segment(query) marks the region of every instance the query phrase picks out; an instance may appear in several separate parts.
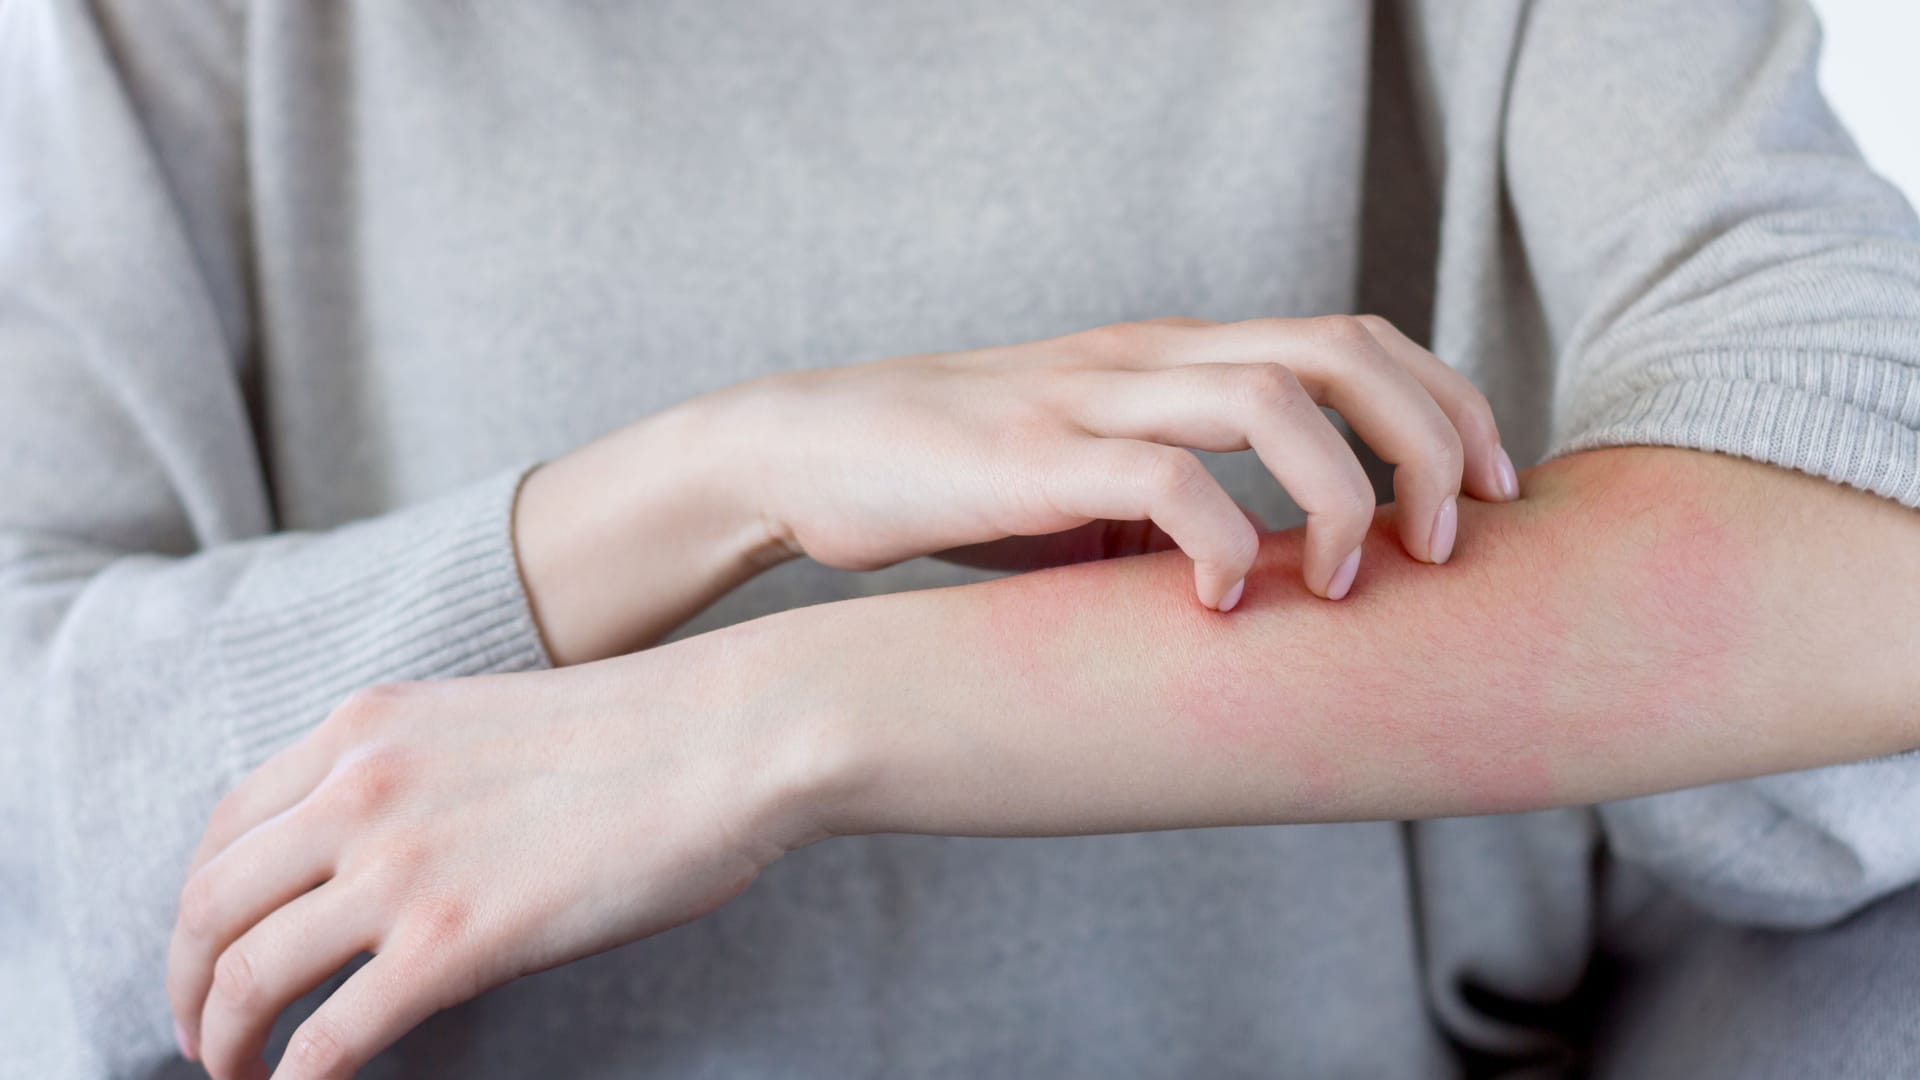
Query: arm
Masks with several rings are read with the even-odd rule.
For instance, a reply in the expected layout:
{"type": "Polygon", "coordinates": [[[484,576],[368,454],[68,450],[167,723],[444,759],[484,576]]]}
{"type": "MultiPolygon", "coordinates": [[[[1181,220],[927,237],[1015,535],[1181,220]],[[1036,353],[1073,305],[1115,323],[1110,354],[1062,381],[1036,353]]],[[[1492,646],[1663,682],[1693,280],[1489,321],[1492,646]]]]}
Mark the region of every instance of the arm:
{"type": "Polygon", "coordinates": [[[1424,566],[1398,550],[1386,519],[1369,542],[1368,570],[1344,604],[1321,604],[1298,583],[1299,531],[1266,537],[1245,608],[1227,616],[1192,604],[1184,562],[1172,552],[1047,571],[977,585],[867,598],[796,610],[623,657],[557,671],[399,686],[360,696],[227,795],[209,825],[174,935],[170,987],[217,1076],[243,1074],[279,1010],[365,948],[379,952],[299,1026],[276,1076],[348,1074],[435,1010],[513,978],[649,935],[713,910],[787,851],[841,833],[904,831],[1015,836],[1497,812],[1606,799],[1893,752],[1920,744],[1920,683],[1908,660],[1920,646],[1920,524],[1911,510],[1767,466],[1676,449],[1584,454],[1532,470],[1521,502],[1465,505],[1476,531],[1447,567],[1424,566]]]}
{"type": "MultiPolygon", "coordinates": [[[[733,431],[702,407],[671,410],[540,469],[480,450],[464,485],[423,504],[288,532],[273,489],[275,403],[300,409],[308,399],[268,380],[257,361],[272,339],[252,290],[288,252],[255,250],[249,231],[249,168],[247,24],[235,6],[147,3],[0,3],[0,718],[0,829],[33,859],[0,871],[5,889],[27,896],[18,936],[36,942],[23,981],[49,986],[30,1014],[0,1018],[9,1043],[69,1055],[23,1066],[56,1074],[137,1072],[172,1051],[156,991],[186,854],[219,794],[367,685],[516,672],[599,657],[649,643],[759,566],[800,549],[850,565],[874,565],[1022,530],[1045,534],[1112,517],[1154,518],[1194,554],[1205,601],[1226,608],[1257,546],[1256,533],[1185,445],[1261,446],[1315,517],[1311,584],[1330,596],[1365,530],[1373,499],[1358,461],[1316,404],[1347,402],[1355,428],[1375,433],[1411,507],[1402,542],[1431,562],[1447,558],[1457,493],[1499,498],[1508,473],[1487,406],[1464,378],[1395,335],[1380,343],[1358,320],[1294,320],[1285,325],[1128,327],[1043,350],[1054,371],[1019,348],[782,381],[819,408],[790,410],[775,496],[806,511],[766,517],[708,471],[733,431]],[[1002,438],[1008,419],[1026,422],[1025,445],[1002,438]],[[1109,392],[1066,394],[1077,375],[1109,392]],[[874,455],[870,431],[893,453],[874,455]]],[[[279,318],[341,316],[280,300],[279,318]]]]}
{"type": "MultiPolygon", "coordinates": [[[[848,755],[828,829],[1014,835],[1487,813],[1594,802],[1889,753],[1920,746],[1920,516],[1899,506],[1770,467],[1682,450],[1618,450],[1582,455],[1533,470],[1518,504],[1466,504],[1475,537],[1443,572],[1415,564],[1376,538],[1350,604],[1335,610],[1278,587],[1231,621],[1177,603],[1177,569],[1160,556],[1046,572],[977,586],[864,600],[779,616],[739,631],[760,662],[739,667],[780,673],[761,687],[822,716],[848,755]]],[[[1286,578],[1299,552],[1295,533],[1266,538],[1256,577],[1286,578]]]]}

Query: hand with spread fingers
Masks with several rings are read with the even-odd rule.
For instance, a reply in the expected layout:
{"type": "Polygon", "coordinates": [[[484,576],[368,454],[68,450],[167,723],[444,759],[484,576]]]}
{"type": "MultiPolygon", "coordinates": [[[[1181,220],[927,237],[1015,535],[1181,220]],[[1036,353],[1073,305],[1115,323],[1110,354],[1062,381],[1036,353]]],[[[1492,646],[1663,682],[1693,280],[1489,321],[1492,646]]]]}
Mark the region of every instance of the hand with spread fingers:
{"type": "Polygon", "coordinates": [[[928,554],[991,568],[1022,569],[1178,547],[1191,558],[1198,603],[1226,612],[1242,597],[1259,532],[1192,451],[1253,451],[1308,517],[1304,586],[1321,597],[1342,599],[1353,583],[1376,500],[1363,466],[1321,407],[1335,409],[1369,447],[1394,466],[1400,541],[1421,562],[1445,563],[1457,538],[1459,494],[1497,503],[1518,497],[1518,482],[1487,402],[1467,379],[1377,316],[1333,316],[1214,324],[1185,318],[1116,324],[1031,343],[779,374],[712,392],[629,426],[533,471],[521,495],[515,530],[529,593],[557,662],[591,661],[642,647],[752,573],[797,554],[843,569],[874,569],[928,554]],[[697,462],[698,476],[678,478],[660,462],[697,462]],[[632,559],[642,545],[656,557],[632,559]]]}
{"type": "Polygon", "coordinates": [[[652,934],[706,914],[746,888],[766,864],[822,835],[800,807],[811,777],[822,774],[802,726],[783,716],[779,731],[671,671],[689,671],[667,648],[557,671],[393,685],[360,692],[303,740],[272,758],[220,802],[194,858],[169,951],[168,990],[182,1045],[218,1080],[265,1076],[262,1048],[277,1014],[362,952],[376,954],[301,1024],[274,1076],[309,1080],[348,1076],[425,1017],[500,983],[652,934]]]}
{"type": "Polygon", "coordinates": [[[763,455],[755,502],[790,548],[834,566],[869,569],[934,551],[984,543],[960,556],[987,565],[1016,564],[996,543],[1019,550],[1074,551],[1073,542],[1037,546],[1003,542],[1122,522],[1151,522],[1137,533],[1145,551],[1159,532],[1192,558],[1199,602],[1226,611],[1238,600],[1255,551],[1258,532],[1191,451],[1253,451],[1309,517],[1305,585],[1323,598],[1341,599],[1351,585],[1375,499],[1359,461],[1320,407],[1332,406],[1395,471],[1401,538],[1409,554],[1426,562],[1445,562],[1456,538],[1458,494],[1503,502],[1518,492],[1488,404],[1468,380],[1377,316],[1330,316],[1217,324],[1182,318],[1112,325],[1037,343],[797,373],[739,388],[780,450],[763,455]]]}

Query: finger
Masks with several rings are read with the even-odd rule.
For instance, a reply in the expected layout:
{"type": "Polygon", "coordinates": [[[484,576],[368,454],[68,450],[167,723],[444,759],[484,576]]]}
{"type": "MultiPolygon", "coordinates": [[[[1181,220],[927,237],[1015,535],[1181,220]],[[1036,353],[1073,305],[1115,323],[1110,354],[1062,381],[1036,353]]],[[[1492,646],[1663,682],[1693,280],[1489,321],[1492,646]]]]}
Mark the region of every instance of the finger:
{"type": "Polygon", "coordinates": [[[274,1080],[333,1080],[350,1077],[374,1057],[435,1012],[464,998],[464,994],[450,986],[439,966],[425,961],[429,953],[400,946],[380,952],[346,981],[295,1032],[273,1076],[274,1080]]]}
{"type": "MultiPolygon", "coordinates": [[[[1079,423],[1096,435],[1221,452],[1251,448],[1308,516],[1303,576],[1310,589],[1323,597],[1340,599],[1351,586],[1361,544],[1374,516],[1374,493],[1354,452],[1294,375],[1281,365],[1231,363],[1167,368],[1143,372],[1090,371],[1077,377],[1072,410],[1079,423]]],[[[1185,550],[1188,546],[1176,530],[1159,521],[1185,550]]]]}
{"type": "Polygon", "coordinates": [[[1048,490],[1049,501],[1064,513],[1074,516],[1132,521],[1150,520],[1167,534],[1194,563],[1196,592],[1203,605],[1218,610],[1230,610],[1239,599],[1239,589],[1257,554],[1259,536],[1233,500],[1192,453],[1174,446],[1123,438],[1086,440],[1084,457],[1059,475],[1063,478],[1048,490]]]}
{"type": "Polygon", "coordinates": [[[346,884],[332,882],[292,899],[243,934],[220,955],[201,1021],[200,1058],[214,1078],[265,1074],[262,1049],[279,1014],[301,996],[323,982],[357,955],[375,947],[378,929],[366,898],[346,884]]]}
{"type": "Polygon", "coordinates": [[[191,860],[189,874],[197,872],[236,839],[262,822],[291,807],[313,789],[325,772],[300,743],[277,752],[232,789],[216,806],[191,860]]]}
{"type": "Polygon", "coordinates": [[[214,978],[216,959],[238,938],[269,914],[330,877],[333,866],[333,845],[317,835],[302,804],[277,815],[234,841],[190,877],[181,894],[178,914],[169,946],[167,989],[174,1016],[190,1050],[199,1048],[202,1007],[214,978]]]}
{"type": "Polygon", "coordinates": [[[1502,444],[1491,405],[1470,380],[1396,328],[1389,320],[1373,315],[1355,316],[1393,357],[1420,381],[1451,421],[1464,446],[1464,490],[1482,501],[1508,501],[1518,497],[1518,483],[1513,464],[1502,444]]]}
{"type": "Polygon", "coordinates": [[[191,862],[190,873],[198,870],[233,841],[262,822],[290,808],[311,793],[329,773],[337,761],[339,748],[356,719],[377,709],[379,693],[385,688],[371,688],[353,694],[308,736],[272,755],[237,785],[216,806],[191,862]]]}
{"type": "Polygon", "coordinates": [[[1443,563],[1451,553],[1457,527],[1456,499],[1461,487],[1463,446],[1451,420],[1419,380],[1383,348],[1361,322],[1348,316],[1317,319],[1261,319],[1188,332],[1186,344],[1165,353],[1171,363],[1273,361],[1291,369],[1316,403],[1335,407],[1366,445],[1395,467],[1396,523],[1404,548],[1417,559],[1443,563]]]}
{"type": "Polygon", "coordinates": [[[1423,384],[1381,346],[1365,328],[1353,320],[1311,320],[1310,346],[1291,358],[1290,365],[1316,401],[1336,408],[1358,437],[1394,468],[1393,486],[1399,510],[1394,519],[1403,545],[1410,554],[1427,562],[1444,563],[1452,553],[1457,533],[1457,499],[1461,489],[1464,450],[1458,432],[1423,384]]]}

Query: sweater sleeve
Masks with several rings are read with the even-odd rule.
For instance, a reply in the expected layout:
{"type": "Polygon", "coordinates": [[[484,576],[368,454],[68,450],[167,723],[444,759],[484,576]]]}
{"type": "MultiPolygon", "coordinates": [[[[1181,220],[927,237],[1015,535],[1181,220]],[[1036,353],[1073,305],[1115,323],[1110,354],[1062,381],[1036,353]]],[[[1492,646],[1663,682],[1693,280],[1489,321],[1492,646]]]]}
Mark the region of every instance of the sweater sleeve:
{"type": "MultiPolygon", "coordinates": [[[[1819,25],[1803,3],[1767,0],[1710,5],[1671,0],[1623,5],[1603,0],[1545,0],[1530,7],[1520,32],[1504,132],[1505,185],[1557,361],[1551,455],[1638,443],[1721,452],[1792,468],[1920,508],[1920,229],[1900,192],[1868,169],[1816,88],[1819,25]]],[[[1612,849],[1723,918],[1779,926],[1822,926],[1920,877],[1920,754],[1628,800],[1600,809],[1612,849]]]]}
{"type": "Polygon", "coordinates": [[[174,1056],[163,983],[165,952],[186,860],[217,795],[279,747],[297,738],[355,688],[378,682],[533,668],[546,663],[519,578],[508,525],[521,468],[505,470],[418,506],[320,533],[278,533],[249,405],[240,32],[225,5],[208,3],[101,5],[12,0],[0,4],[0,727],[0,965],[10,986],[0,1028],[9,1063],[41,1076],[144,1075],[174,1056]]]}

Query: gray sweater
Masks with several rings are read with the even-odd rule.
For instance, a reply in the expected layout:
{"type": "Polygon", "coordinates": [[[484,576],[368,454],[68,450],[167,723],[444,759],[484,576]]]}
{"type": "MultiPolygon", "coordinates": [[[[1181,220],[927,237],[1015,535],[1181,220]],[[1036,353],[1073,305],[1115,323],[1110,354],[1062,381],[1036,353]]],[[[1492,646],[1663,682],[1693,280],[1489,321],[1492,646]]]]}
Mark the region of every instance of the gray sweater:
{"type": "MultiPolygon", "coordinates": [[[[1815,90],[1816,24],[1798,4],[1693,2],[979,0],[963,5],[693,0],[552,4],[0,0],[0,1070],[23,1076],[155,1076],[174,1068],[161,970],[185,860],[217,795],[362,684],[536,668],[546,663],[516,576],[507,523],[513,485],[532,464],[684,397],[778,370],[1037,338],[1126,318],[1378,311],[1422,339],[1486,390],[1521,464],[1589,447],[1653,443],[1755,457],[1920,507],[1920,231],[1900,195],[1865,168],[1815,90]]],[[[1417,1075],[1553,1053],[1593,952],[1669,901],[1720,923],[1821,927],[1920,877],[1920,758],[1895,758],[1582,809],[1451,821],[1234,829],[1050,840],[849,837],[799,852],[716,915],[639,944],[519,982],[434,1019],[371,1067],[368,1076],[1417,1075]]],[[[966,580],[965,571],[920,561],[870,576],[792,564],[739,590],[687,631],[841,596],[966,580]]],[[[1300,514],[1244,460],[1216,462],[1230,490],[1278,526],[1300,514]]]]}

